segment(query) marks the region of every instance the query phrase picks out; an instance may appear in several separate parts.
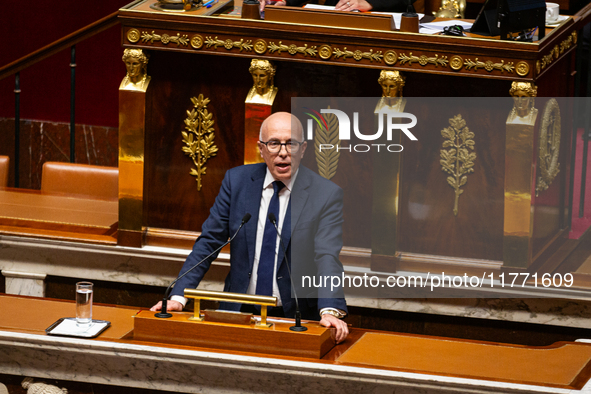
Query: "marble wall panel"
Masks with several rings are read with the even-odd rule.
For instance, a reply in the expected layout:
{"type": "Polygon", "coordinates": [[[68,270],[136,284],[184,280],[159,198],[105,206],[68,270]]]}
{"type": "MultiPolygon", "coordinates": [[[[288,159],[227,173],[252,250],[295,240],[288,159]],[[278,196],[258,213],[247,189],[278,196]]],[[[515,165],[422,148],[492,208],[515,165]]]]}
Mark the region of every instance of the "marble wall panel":
{"type": "MultiPolygon", "coordinates": [[[[48,122],[33,120],[20,120],[20,188],[40,189],[41,183],[41,171],[43,163],[50,161],[70,162],[70,128],[68,123],[48,122]]],[[[79,163],[106,166],[117,166],[118,154],[118,128],[84,125],[76,125],[75,132],[75,162],[79,163]]],[[[14,119],[0,118],[0,155],[7,155],[11,157],[11,172],[9,180],[9,186],[14,186],[14,155],[15,145],[14,132],[15,128],[14,119]]]]}

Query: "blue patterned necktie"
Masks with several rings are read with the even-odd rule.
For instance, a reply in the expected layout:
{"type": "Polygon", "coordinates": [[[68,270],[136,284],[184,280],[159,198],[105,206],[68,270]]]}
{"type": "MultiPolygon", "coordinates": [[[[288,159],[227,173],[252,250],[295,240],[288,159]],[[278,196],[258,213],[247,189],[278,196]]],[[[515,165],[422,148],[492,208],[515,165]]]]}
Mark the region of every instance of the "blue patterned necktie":
{"type": "Polygon", "coordinates": [[[276,248],[277,242],[277,231],[268,218],[269,214],[273,213],[277,219],[279,216],[279,194],[285,185],[280,181],[274,181],[273,184],[274,193],[270,202],[265,220],[264,232],[257,274],[256,294],[271,296],[273,293],[273,278],[276,248]]]}

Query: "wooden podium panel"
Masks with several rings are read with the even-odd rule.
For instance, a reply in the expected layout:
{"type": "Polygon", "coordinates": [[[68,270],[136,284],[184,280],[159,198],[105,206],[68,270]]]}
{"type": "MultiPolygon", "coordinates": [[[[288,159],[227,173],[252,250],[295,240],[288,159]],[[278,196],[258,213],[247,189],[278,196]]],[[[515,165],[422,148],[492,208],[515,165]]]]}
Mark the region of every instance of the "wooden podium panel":
{"type": "Polygon", "coordinates": [[[533,347],[416,336],[379,333],[365,333],[362,338],[338,358],[337,362],[361,366],[367,366],[436,374],[532,384],[538,384],[557,387],[580,389],[591,375],[591,346],[587,344],[571,343],[557,343],[551,346],[533,347]]]}
{"type": "Polygon", "coordinates": [[[144,341],[242,351],[319,359],[335,346],[332,329],[322,327],[316,322],[308,322],[304,323],[308,330],[303,332],[296,332],[288,330],[292,323],[284,322],[275,322],[270,328],[257,327],[253,324],[249,325],[241,325],[207,322],[199,322],[187,320],[194,314],[185,312],[173,313],[173,318],[165,319],[154,317],[154,312],[142,311],[134,317],[134,339],[144,341]]]}

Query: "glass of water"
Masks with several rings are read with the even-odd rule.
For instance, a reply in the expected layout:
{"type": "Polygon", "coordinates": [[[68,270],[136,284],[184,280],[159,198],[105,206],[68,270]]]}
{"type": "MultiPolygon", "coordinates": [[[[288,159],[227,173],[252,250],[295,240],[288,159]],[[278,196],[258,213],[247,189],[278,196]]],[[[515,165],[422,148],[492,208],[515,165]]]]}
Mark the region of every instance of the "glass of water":
{"type": "Polygon", "coordinates": [[[92,314],[93,292],[93,283],[89,282],[76,282],[76,320],[78,325],[86,325],[92,323],[92,314]]]}

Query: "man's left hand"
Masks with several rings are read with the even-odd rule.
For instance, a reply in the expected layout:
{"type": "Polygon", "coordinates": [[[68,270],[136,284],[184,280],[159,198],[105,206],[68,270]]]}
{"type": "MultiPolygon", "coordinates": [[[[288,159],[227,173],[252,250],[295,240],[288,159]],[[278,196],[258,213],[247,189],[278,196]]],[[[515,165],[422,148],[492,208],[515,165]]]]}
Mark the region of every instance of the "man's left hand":
{"type": "Polygon", "coordinates": [[[363,11],[369,11],[373,8],[372,5],[365,0],[340,0],[335,7],[336,10],[343,11],[352,11],[356,10],[363,11]]]}
{"type": "Polygon", "coordinates": [[[325,327],[332,327],[336,328],[336,334],[335,339],[337,344],[343,342],[349,334],[348,326],[345,322],[330,314],[324,313],[321,318],[320,324],[325,327]]]}

